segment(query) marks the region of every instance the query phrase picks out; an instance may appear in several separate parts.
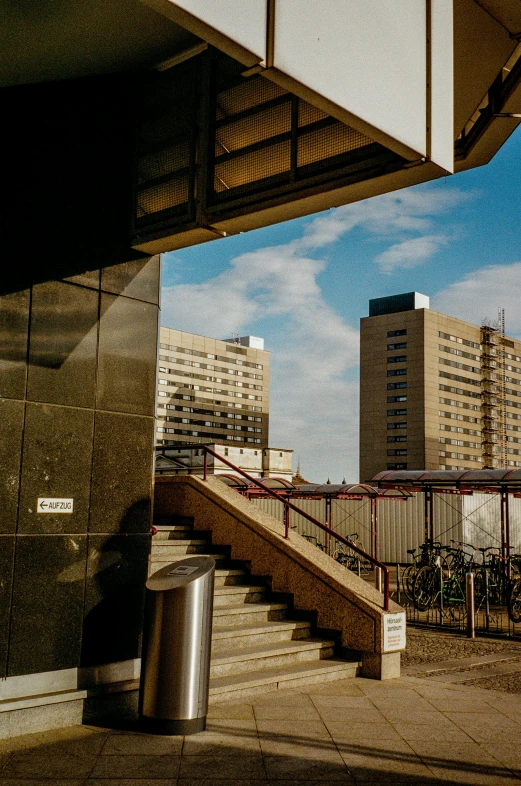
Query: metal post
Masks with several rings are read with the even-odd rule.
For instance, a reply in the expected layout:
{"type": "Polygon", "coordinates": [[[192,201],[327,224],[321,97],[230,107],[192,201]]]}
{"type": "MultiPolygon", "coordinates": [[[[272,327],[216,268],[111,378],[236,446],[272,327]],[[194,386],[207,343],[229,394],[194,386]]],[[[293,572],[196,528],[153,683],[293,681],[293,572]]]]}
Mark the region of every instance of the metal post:
{"type": "Polygon", "coordinates": [[[283,518],[284,522],[285,534],[284,535],[285,539],[289,539],[290,521],[290,512],[289,507],[288,505],[284,503],[284,509],[283,518]]]}
{"type": "Polygon", "coordinates": [[[429,536],[431,544],[434,542],[434,525],[433,504],[434,496],[431,488],[429,491],[429,520],[430,532],[429,536]]]}
{"type": "Polygon", "coordinates": [[[475,615],[474,586],[474,576],[473,572],[468,572],[466,575],[466,600],[467,622],[467,638],[475,638],[475,615]]]}
{"type": "MultiPolygon", "coordinates": [[[[325,525],[331,529],[331,512],[332,508],[331,497],[325,496],[325,525]]],[[[331,545],[331,537],[329,533],[330,532],[326,532],[325,541],[325,550],[328,555],[330,555],[331,545]]]]}
{"type": "Polygon", "coordinates": [[[380,568],[379,567],[375,567],[375,587],[377,591],[381,593],[382,591],[382,572],[380,568]]]}
{"type": "Polygon", "coordinates": [[[506,556],[505,551],[505,494],[504,489],[501,489],[500,494],[500,523],[501,545],[501,553],[503,560],[506,556]]]}
{"type": "Polygon", "coordinates": [[[429,530],[430,532],[429,523],[429,505],[430,489],[427,487],[424,492],[424,540],[426,544],[429,539],[429,530]]]}
{"type": "Polygon", "coordinates": [[[443,626],[443,617],[444,589],[443,568],[441,558],[442,557],[438,557],[438,562],[440,574],[440,626],[443,626]]]}
{"type": "Polygon", "coordinates": [[[509,497],[508,488],[505,492],[505,535],[506,561],[506,578],[508,583],[511,577],[511,568],[510,559],[509,559],[511,550],[510,539],[510,520],[509,497]]]}
{"type": "Polygon", "coordinates": [[[486,626],[486,631],[489,632],[490,616],[489,586],[489,576],[488,572],[486,568],[485,559],[485,555],[483,555],[483,559],[484,563],[483,565],[485,585],[485,604],[486,626]]]}
{"type": "Polygon", "coordinates": [[[399,604],[401,603],[401,592],[400,571],[400,563],[397,563],[396,568],[397,593],[396,596],[398,605],[399,604]]]}
{"type": "Polygon", "coordinates": [[[376,510],[376,500],[373,496],[370,500],[371,531],[371,556],[376,559],[376,525],[377,527],[376,519],[377,515],[376,510]]]}

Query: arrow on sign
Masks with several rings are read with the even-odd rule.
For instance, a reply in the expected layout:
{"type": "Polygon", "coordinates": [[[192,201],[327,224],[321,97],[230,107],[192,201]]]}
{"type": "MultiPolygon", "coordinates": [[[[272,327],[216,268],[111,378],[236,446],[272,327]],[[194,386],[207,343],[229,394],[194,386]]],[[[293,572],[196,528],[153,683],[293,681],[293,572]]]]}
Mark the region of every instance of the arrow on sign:
{"type": "Polygon", "coordinates": [[[42,499],[40,499],[38,505],[38,510],[40,511],[44,511],[49,505],[42,499]]]}

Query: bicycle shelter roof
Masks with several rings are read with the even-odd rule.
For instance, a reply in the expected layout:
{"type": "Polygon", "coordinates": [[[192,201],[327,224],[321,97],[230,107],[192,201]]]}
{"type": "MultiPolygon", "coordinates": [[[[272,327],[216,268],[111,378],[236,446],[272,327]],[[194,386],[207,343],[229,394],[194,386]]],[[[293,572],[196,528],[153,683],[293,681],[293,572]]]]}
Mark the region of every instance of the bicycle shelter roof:
{"type": "Polygon", "coordinates": [[[404,487],[420,490],[427,488],[453,489],[457,492],[477,491],[487,493],[495,493],[502,491],[521,494],[521,469],[510,470],[500,469],[485,469],[483,470],[437,470],[433,471],[415,470],[381,471],[371,478],[371,483],[376,483],[379,487],[399,489],[404,487]]]}

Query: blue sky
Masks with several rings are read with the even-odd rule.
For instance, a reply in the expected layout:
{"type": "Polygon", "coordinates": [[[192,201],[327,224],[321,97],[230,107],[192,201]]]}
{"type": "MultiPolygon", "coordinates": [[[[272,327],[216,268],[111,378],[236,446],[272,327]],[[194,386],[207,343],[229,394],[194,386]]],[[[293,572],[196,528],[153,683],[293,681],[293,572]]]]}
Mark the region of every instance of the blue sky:
{"type": "Polygon", "coordinates": [[[507,334],[521,336],[521,130],[516,131],[488,166],[308,217],[167,254],[163,258],[162,324],[221,339],[235,333],[263,336],[271,355],[270,446],[294,449],[304,477],[314,481],[358,480],[358,333],[360,317],[367,315],[369,298],[415,290],[431,296],[431,307],[474,323],[486,318],[496,319],[498,306],[505,307],[507,334]]]}

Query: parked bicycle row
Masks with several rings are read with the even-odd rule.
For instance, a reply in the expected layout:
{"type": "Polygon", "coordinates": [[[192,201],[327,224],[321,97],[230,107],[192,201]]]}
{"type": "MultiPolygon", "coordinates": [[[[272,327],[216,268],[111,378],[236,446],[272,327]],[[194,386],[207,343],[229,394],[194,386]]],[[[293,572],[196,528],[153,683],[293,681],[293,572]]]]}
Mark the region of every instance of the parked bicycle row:
{"type": "Polygon", "coordinates": [[[503,556],[497,547],[477,547],[467,543],[451,541],[450,547],[437,542],[426,542],[418,549],[409,550],[413,560],[406,568],[402,576],[402,585],[405,595],[418,611],[426,611],[435,607],[449,607],[466,604],[466,575],[471,572],[474,577],[473,582],[476,611],[486,607],[487,613],[490,605],[507,607],[510,619],[514,622],[521,622],[521,554],[503,556]]]}

